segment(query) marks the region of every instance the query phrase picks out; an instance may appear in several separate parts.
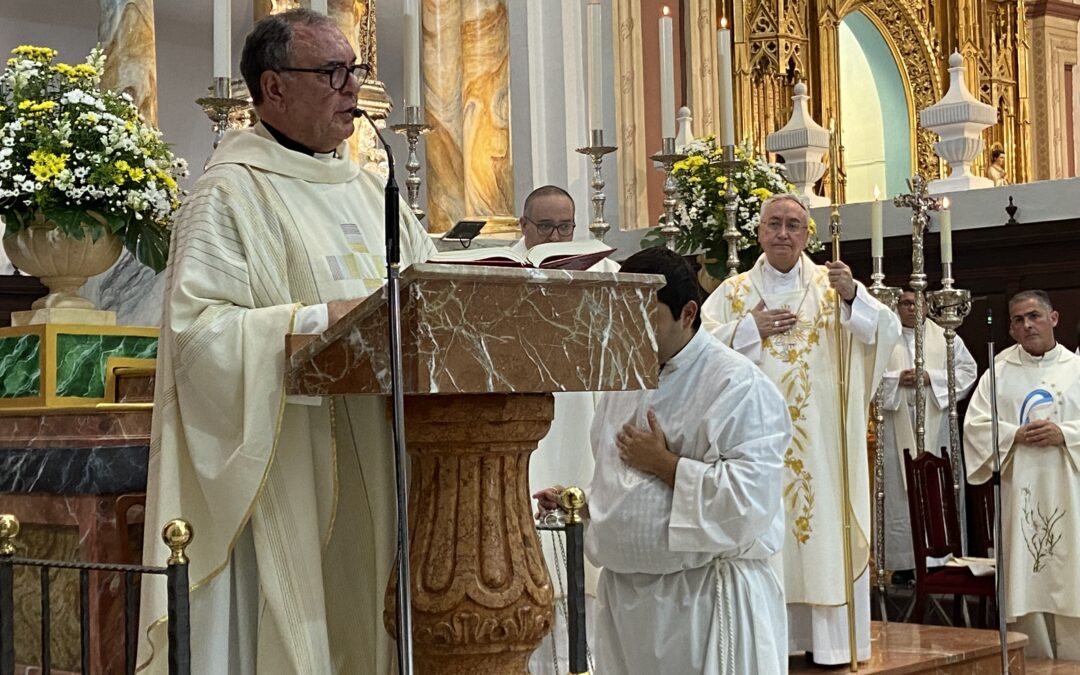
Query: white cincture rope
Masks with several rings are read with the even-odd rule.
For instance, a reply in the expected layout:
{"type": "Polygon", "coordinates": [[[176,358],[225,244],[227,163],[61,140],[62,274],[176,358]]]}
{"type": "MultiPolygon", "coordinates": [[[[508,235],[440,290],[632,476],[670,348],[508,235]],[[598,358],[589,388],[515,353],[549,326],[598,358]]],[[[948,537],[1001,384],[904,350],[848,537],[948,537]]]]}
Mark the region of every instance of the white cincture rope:
{"type": "Polygon", "coordinates": [[[720,636],[721,675],[738,675],[735,670],[735,631],[733,618],[733,586],[730,560],[718,559],[713,560],[716,571],[716,592],[714,601],[715,619],[718,623],[717,631],[720,636]]]}

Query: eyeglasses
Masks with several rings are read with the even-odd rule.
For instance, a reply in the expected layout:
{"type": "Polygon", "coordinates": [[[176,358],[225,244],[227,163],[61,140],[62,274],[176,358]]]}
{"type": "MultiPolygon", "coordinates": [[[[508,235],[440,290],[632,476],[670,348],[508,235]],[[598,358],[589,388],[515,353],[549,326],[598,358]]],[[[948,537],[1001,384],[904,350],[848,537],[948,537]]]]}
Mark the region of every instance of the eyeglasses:
{"type": "Polygon", "coordinates": [[[560,235],[565,236],[570,235],[574,230],[577,225],[573,222],[563,222],[557,223],[549,221],[544,221],[536,222],[525,216],[524,219],[534,225],[541,236],[545,237],[550,236],[553,231],[557,229],[560,235]]]}
{"type": "Polygon", "coordinates": [[[300,72],[328,75],[331,88],[340,92],[346,87],[350,74],[357,82],[362,83],[366,81],[371,67],[367,64],[356,64],[349,66],[343,65],[331,66],[320,68],[307,68],[285,67],[279,69],[280,72],[300,72]]]}
{"type": "Polygon", "coordinates": [[[906,308],[914,308],[916,303],[912,300],[902,300],[898,302],[898,306],[906,308]]]}
{"type": "Polygon", "coordinates": [[[790,234],[796,234],[807,229],[807,226],[802,224],[787,223],[783,223],[775,221],[764,223],[764,227],[769,231],[773,233],[778,233],[782,230],[786,230],[790,234]]]}

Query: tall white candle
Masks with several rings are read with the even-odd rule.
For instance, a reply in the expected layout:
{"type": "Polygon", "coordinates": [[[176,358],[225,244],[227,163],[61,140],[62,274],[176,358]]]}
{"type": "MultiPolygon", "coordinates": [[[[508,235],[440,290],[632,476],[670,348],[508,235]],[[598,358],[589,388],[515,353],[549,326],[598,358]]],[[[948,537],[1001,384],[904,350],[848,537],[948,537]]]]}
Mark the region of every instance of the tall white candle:
{"type": "Polygon", "coordinates": [[[316,12],[318,12],[324,15],[328,14],[328,0],[310,0],[310,9],[316,12]]]}
{"type": "Polygon", "coordinates": [[[720,78],[721,126],[721,135],[720,139],[722,145],[734,145],[735,141],[733,106],[732,57],[731,32],[727,27],[727,20],[723,17],[718,35],[719,68],[720,78]]]}
{"type": "Polygon", "coordinates": [[[661,130],[663,138],[675,138],[674,73],[673,64],[673,45],[672,20],[669,7],[663,6],[663,15],[659,21],[660,82],[661,88],[661,130]]]}
{"type": "Polygon", "coordinates": [[[941,260],[942,264],[951,264],[953,261],[952,238],[951,231],[951,212],[948,198],[943,199],[943,208],[940,219],[940,242],[941,260]]]}
{"type": "Polygon", "coordinates": [[[213,11],[213,77],[231,78],[231,0],[214,0],[213,11]]]}
{"type": "Polygon", "coordinates": [[[587,56],[587,77],[589,120],[590,129],[600,131],[603,127],[602,70],[601,52],[602,46],[602,31],[601,8],[600,0],[589,0],[587,7],[587,31],[588,35],[587,56]]]}
{"type": "Polygon", "coordinates": [[[420,9],[420,0],[404,0],[404,21],[405,33],[404,38],[405,52],[404,56],[405,74],[405,88],[403,102],[405,107],[420,107],[420,55],[422,27],[420,9]]]}
{"type": "Polygon", "coordinates": [[[874,201],[872,202],[871,225],[871,235],[872,257],[878,258],[883,257],[883,207],[880,198],[880,191],[877,185],[874,186],[874,201]]]}

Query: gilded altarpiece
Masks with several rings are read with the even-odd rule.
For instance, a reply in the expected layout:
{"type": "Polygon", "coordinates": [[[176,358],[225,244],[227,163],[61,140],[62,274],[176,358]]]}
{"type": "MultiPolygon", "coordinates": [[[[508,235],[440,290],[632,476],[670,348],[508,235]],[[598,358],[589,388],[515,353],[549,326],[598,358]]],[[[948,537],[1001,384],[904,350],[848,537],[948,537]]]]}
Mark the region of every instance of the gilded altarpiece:
{"type": "MultiPolygon", "coordinates": [[[[948,54],[958,48],[967,60],[969,89],[998,110],[999,123],[984,131],[985,151],[976,168],[984,169],[992,147],[999,143],[1006,152],[1008,174],[1014,183],[1032,179],[1028,86],[1029,50],[1024,0],[965,0],[933,3],[928,0],[722,0],[718,5],[704,0],[689,0],[689,43],[684,58],[689,60],[689,96],[699,135],[715,132],[719,101],[715,80],[716,27],[721,16],[728,17],[734,40],[734,87],[736,135],[763,151],[766,136],[784,125],[790,116],[793,86],[802,79],[808,83],[813,116],[825,126],[831,118],[841,130],[838,26],[852,12],[862,12],[878,29],[894,56],[907,96],[912,139],[912,165],[926,178],[940,177],[944,168],[934,149],[936,135],[917,126],[917,112],[935,103],[945,94],[948,54]]],[[[630,156],[645,118],[639,93],[641,41],[641,14],[636,3],[614,3],[615,74],[622,157],[630,156]]],[[[621,195],[630,198],[620,203],[621,223],[637,223],[643,197],[636,189],[641,173],[620,164],[621,195]]],[[[842,169],[839,201],[844,201],[842,169]]]]}

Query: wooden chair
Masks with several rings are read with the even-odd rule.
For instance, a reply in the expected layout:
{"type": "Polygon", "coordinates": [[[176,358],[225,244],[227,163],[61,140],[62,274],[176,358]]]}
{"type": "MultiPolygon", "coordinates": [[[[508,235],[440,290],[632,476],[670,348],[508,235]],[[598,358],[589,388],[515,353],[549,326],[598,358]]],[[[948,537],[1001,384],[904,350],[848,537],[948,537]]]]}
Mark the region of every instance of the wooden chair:
{"type": "Polygon", "coordinates": [[[926,557],[942,558],[949,554],[959,558],[962,554],[960,525],[953,491],[950,464],[947,456],[938,457],[930,453],[923,453],[914,459],[905,451],[904,456],[908,490],[908,501],[915,561],[915,600],[911,615],[914,621],[921,623],[925,619],[926,599],[931,594],[953,595],[953,623],[960,626],[962,619],[963,595],[980,596],[980,608],[984,610],[986,597],[993,598],[995,590],[994,576],[976,577],[966,568],[946,567],[927,570],[926,557]]]}

